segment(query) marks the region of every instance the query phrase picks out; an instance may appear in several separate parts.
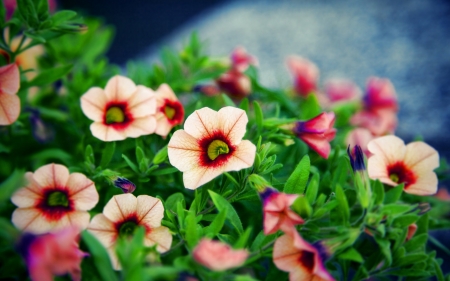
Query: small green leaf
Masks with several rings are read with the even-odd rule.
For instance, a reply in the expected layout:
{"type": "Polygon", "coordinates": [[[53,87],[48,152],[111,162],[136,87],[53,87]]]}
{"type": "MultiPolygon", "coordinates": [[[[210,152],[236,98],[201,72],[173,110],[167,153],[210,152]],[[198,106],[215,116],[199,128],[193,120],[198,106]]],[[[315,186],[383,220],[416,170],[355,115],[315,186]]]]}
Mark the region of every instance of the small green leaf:
{"type": "Polygon", "coordinates": [[[303,218],[310,218],[312,213],[312,208],[307,199],[303,196],[299,196],[294,202],[291,207],[293,210],[303,218]]]}
{"type": "Polygon", "coordinates": [[[240,236],[243,232],[243,229],[241,221],[236,211],[232,205],[224,198],[220,195],[210,190],[208,190],[210,196],[218,210],[221,211],[226,209],[227,211],[227,218],[231,224],[235,229],[238,233],[240,236]]]}
{"type": "Polygon", "coordinates": [[[51,18],[54,26],[57,26],[69,20],[74,18],[77,14],[76,12],[69,10],[63,10],[56,12],[51,18]]]}
{"type": "MultiPolygon", "coordinates": [[[[176,206],[177,202],[185,202],[185,199],[183,194],[179,192],[178,192],[169,196],[164,203],[165,209],[176,211],[176,206]]],[[[183,209],[184,208],[186,207],[182,205],[183,209]]]]}
{"type": "Polygon", "coordinates": [[[336,197],[338,204],[338,208],[340,215],[341,220],[344,225],[348,225],[349,224],[350,212],[347,199],[343,190],[339,183],[336,186],[336,197]]]}
{"type": "Polygon", "coordinates": [[[207,233],[208,237],[213,238],[220,232],[225,222],[227,215],[227,209],[222,209],[224,210],[220,211],[218,215],[216,215],[214,219],[209,226],[205,228],[205,232],[207,233]]]}
{"type": "Polygon", "coordinates": [[[248,98],[244,98],[241,102],[239,106],[242,110],[246,111],[248,115],[249,106],[249,102],[248,98]]]}
{"type": "Polygon", "coordinates": [[[122,154],[122,158],[125,160],[128,165],[135,173],[140,174],[140,172],[138,168],[135,163],[132,162],[126,155],[122,154]]]}
{"type": "Polygon", "coordinates": [[[425,245],[428,239],[428,234],[426,233],[422,233],[424,234],[417,235],[407,242],[406,242],[404,246],[407,252],[412,252],[425,245]]]}
{"type": "Polygon", "coordinates": [[[306,197],[311,206],[312,205],[315,203],[317,197],[319,185],[319,173],[314,173],[308,185],[306,192],[306,197]]]}
{"type": "Polygon", "coordinates": [[[390,247],[390,242],[387,240],[374,236],[375,240],[379,246],[382,253],[386,260],[386,262],[385,266],[388,266],[392,264],[392,257],[390,247]]]}
{"type": "Polygon", "coordinates": [[[389,190],[385,193],[384,204],[389,204],[396,203],[400,198],[403,192],[404,188],[404,184],[402,183],[393,188],[389,187],[388,186],[389,190]]]}
{"type": "Polygon", "coordinates": [[[107,142],[104,149],[103,149],[100,165],[102,168],[106,168],[108,164],[109,164],[113,156],[115,151],[116,143],[114,142],[107,142]]]}
{"type": "Polygon", "coordinates": [[[263,113],[261,108],[258,102],[257,101],[253,101],[255,116],[257,128],[259,133],[262,131],[263,127],[263,113]]]}
{"type": "Polygon", "coordinates": [[[158,151],[153,159],[153,164],[157,165],[162,163],[166,160],[168,156],[168,152],[167,145],[166,145],[158,151]]]}
{"type": "Polygon", "coordinates": [[[112,265],[108,254],[106,250],[103,246],[92,234],[87,231],[83,231],[81,234],[82,239],[86,244],[88,248],[95,265],[103,281],[118,281],[117,277],[112,268],[112,265]]]}
{"type": "Polygon", "coordinates": [[[50,84],[56,81],[64,76],[71,71],[73,65],[67,65],[65,66],[55,67],[38,72],[40,73],[27,85],[28,87],[33,86],[45,86],[50,84]]]}
{"type": "Polygon", "coordinates": [[[230,106],[234,107],[236,106],[234,102],[225,94],[221,94],[221,96],[224,102],[225,106],[230,106]]]}
{"type": "Polygon", "coordinates": [[[197,231],[197,226],[196,222],[195,213],[194,211],[189,211],[184,222],[185,222],[185,237],[187,244],[190,248],[193,248],[197,243],[199,239],[199,235],[197,231]]]}
{"type": "Polygon", "coordinates": [[[315,117],[321,113],[321,108],[319,103],[315,94],[309,94],[307,98],[301,102],[298,110],[296,111],[300,113],[300,119],[305,120],[311,119],[315,117]]]}
{"type": "Polygon", "coordinates": [[[290,194],[303,194],[309,177],[310,169],[310,159],[308,155],[305,155],[301,160],[293,172],[290,176],[285,184],[283,192],[290,194]]]}
{"type": "Polygon", "coordinates": [[[373,199],[375,204],[374,205],[376,206],[382,204],[384,200],[385,196],[384,187],[382,183],[378,180],[374,181],[371,180],[371,186],[374,192],[374,196],[373,199]]]}
{"type": "Polygon", "coordinates": [[[248,228],[247,228],[243,234],[239,236],[239,238],[234,245],[234,248],[238,249],[243,248],[245,248],[247,244],[249,238],[252,231],[252,228],[250,227],[248,228]]]}
{"type": "Polygon", "coordinates": [[[416,222],[419,218],[419,216],[415,214],[408,214],[406,215],[405,215],[395,218],[392,224],[395,227],[399,228],[403,228],[407,227],[412,224],[416,222]]]}
{"type": "Polygon", "coordinates": [[[142,161],[146,159],[145,154],[141,147],[137,146],[135,151],[136,155],[137,163],[141,163],[142,161]]]}
{"type": "Polygon", "coordinates": [[[87,145],[85,149],[85,158],[87,162],[95,165],[95,159],[92,147],[91,145],[87,145]]]}
{"type": "Polygon", "coordinates": [[[16,169],[7,179],[0,184],[0,203],[4,203],[5,201],[9,200],[12,194],[19,188],[25,185],[24,172],[24,171],[16,169]]]}
{"type": "Polygon", "coordinates": [[[156,170],[150,173],[153,176],[163,175],[170,174],[174,173],[178,171],[178,169],[173,167],[167,167],[169,168],[165,168],[157,170],[156,170]]]}
{"type": "Polygon", "coordinates": [[[359,263],[363,263],[364,261],[363,257],[361,255],[357,250],[352,247],[341,254],[338,255],[339,258],[342,259],[354,261],[359,263]]]}

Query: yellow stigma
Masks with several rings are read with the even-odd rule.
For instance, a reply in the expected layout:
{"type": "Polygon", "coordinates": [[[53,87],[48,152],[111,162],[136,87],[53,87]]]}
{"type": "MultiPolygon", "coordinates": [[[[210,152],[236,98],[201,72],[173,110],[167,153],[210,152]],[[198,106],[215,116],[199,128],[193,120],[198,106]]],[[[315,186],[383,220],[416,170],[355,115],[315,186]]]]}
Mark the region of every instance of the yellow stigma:
{"type": "Polygon", "coordinates": [[[229,149],[228,145],[224,142],[220,140],[213,140],[208,147],[207,153],[209,158],[212,160],[214,160],[220,155],[229,153],[229,149]]]}
{"type": "Polygon", "coordinates": [[[399,176],[397,174],[393,173],[394,174],[390,174],[389,176],[391,180],[397,183],[398,183],[399,179],[399,176]]]}
{"type": "Polygon", "coordinates": [[[167,106],[164,107],[164,112],[168,119],[172,120],[172,119],[174,116],[176,112],[174,108],[167,106]]]}
{"type": "Polygon", "coordinates": [[[124,121],[125,117],[123,112],[121,108],[117,107],[112,107],[108,109],[106,113],[106,123],[108,124],[117,123],[121,123],[124,121]]]}

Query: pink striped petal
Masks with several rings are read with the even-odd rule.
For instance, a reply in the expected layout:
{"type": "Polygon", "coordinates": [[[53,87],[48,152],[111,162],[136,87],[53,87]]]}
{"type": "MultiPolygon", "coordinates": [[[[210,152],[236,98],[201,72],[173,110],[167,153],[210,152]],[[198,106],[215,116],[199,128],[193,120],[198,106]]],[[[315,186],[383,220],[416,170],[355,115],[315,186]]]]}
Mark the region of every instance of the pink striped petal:
{"type": "Polygon", "coordinates": [[[20,101],[19,96],[0,93],[0,125],[9,125],[15,122],[18,118],[20,114],[21,104],[20,106],[20,101]]]}

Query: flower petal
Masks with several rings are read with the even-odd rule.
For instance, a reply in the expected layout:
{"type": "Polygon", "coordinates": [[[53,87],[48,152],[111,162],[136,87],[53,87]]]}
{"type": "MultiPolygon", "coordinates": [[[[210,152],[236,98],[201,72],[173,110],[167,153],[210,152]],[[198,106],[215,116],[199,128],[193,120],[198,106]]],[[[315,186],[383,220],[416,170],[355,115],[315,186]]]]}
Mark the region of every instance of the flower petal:
{"type": "Polygon", "coordinates": [[[175,167],[182,172],[190,170],[198,166],[198,162],[201,156],[201,148],[198,143],[196,139],[187,133],[183,130],[177,130],[173,135],[170,140],[168,146],[168,155],[170,163],[175,167]]]}
{"type": "Polygon", "coordinates": [[[219,130],[218,116],[218,112],[206,107],[195,111],[186,119],[184,126],[184,130],[193,137],[197,139],[200,139],[206,136],[212,136],[214,132],[219,130]]]}
{"type": "Polygon", "coordinates": [[[156,91],[157,95],[159,100],[163,100],[165,98],[177,101],[178,99],[177,97],[169,85],[164,83],[165,84],[161,84],[156,91]]]}
{"type": "Polygon", "coordinates": [[[154,91],[144,86],[137,86],[136,90],[128,99],[128,104],[129,104],[128,108],[133,118],[137,118],[156,114],[156,97],[154,91]]]}
{"type": "Polygon", "coordinates": [[[54,229],[61,229],[66,227],[70,225],[70,226],[74,226],[80,229],[86,229],[89,224],[90,218],[90,216],[88,212],[84,211],[75,211],[67,214],[67,216],[69,223],[68,225],[59,225],[54,229]]]}
{"type": "Polygon", "coordinates": [[[52,163],[41,167],[34,172],[33,176],[35,181],[42,187],[56,187],[65,188],[69,177],[69,171],[65,166],[57,164],[52,163]]]}
{"type": "Polygon", "coordinates": [[[0,94],[15,95],[18,91],[20,87],[20,74],[18,66],[14,63],[11,63],[11,64],[0,67],[0,94]]]}
{"type": "Polygon", "coordinates": [[[90,125],[90,129],[93,136],[103,141],[114,141],[123,140],[127,137],[126,136],[123,131],[119,131],[115,129],[111,126],[104,125],[104,124],[99,122],[95,122],[90,125]]]}
{"type": "Polygon", "coordinates": [[[107,248],[115,244],[118,235],[113,223],[103,214],[98,214],[93,217],[87,229],[90,232],[107,248]]]}
{"type": "Polygon", "coordinates": [[[387,164],[391,164],[403,160],[406,152],[406,148],[404,142],[399,138],[393,135],[389,135],[387,136],[379,137],[369,142],[367,146],[369,151],[373,154],[379,155],[384,158],[384,162],[387,164]]]}
{"type": "Polygon", "coordinates": [[[20,114],[20,109],[21,109],[19,97],[15,95],[11,95],[0,93],[0,125],[9,125],[15,122],[18,118],[20,114]]]}
{"type": "Polygon", "coordinates": [[[137,90],[135,83],[130,79],[124,76],[116,75],[109,80],[105,88],[105,93],[109,101],[127,101],[133,94],[137,90]]]}
{"type": "Polygon", "coordinates": [[[290,235],[283,235],[276,240],[273,249],[273,261],[278,268],[285,271],[292,271],[298,267],[298,263],[299,251],[296,247],[293,247],[294,243],[294,238],[290,235]]]}
{"type": "Polygon", "coordinates": [[[415,183],[409,186],[404,191],[411,194],[420,195],[431,195],[436,193],[438,188],[438,182],[437,175],[433,172],[426,172],[428,173],[419,174],[415,183]]]}
{"type": "Polygon", "coordinates": [[[71,199],[75,202],[75,209],[84,211],[92,209],[98,203],[99,199],[99,195],[97,191],[93,182],[84,175],[80,173],[72,173],[69,177],[68,181],[66,185],[69,191],[69,195],[71,199]]]}
{"type": "Polygon", "coordinates": [[[367,168],[368,174],[370,178],[374,179],[378,179],[382,182],[392,186],[396,186],[398,184],[396,183],[390,179],[387,169],[388,165],[385,161],[387,160],[381,155],[373,155],[368,159],[367,168]]]}
{"type": "Polygon", "coordinates": [[[183,180],[185,188],[190,189],[195,189],[204,184],[210,181],[216,177],[223,173],[223,170],[221,169],[205,167],[196,167],[188,171],[184,171],[183,176],[183,180]]]}
{"type": "Polygon", "coordinates": [[[237,108],[228,106],[223,108],[218,111],[218,116],[219,126],[225,136],[229,139],[232,144],[239,144],[246,132],[246,126],[248,122],[248,118],[246,113],[244,110],[237,108]]]}
{"type": "Polygon", "coordinates": [[[128,137],[136,138],[144,135],[148,135],[154,133],[156,128],[156,119],[154,115],[149,115],[135,119],[130,123],[128,127],[123,130],[123,134],[127,136],[128,137]]]}
{"type": "Polygon", "coordinates": [[[170,249],[172,242],[172,235],[167,227],[161,226],[151,230],[150,233],[145,236],[144,243],[147,246],[151,246],[157,244],[157,251],[161,253],[168,251],[170,249]]]}
{"type": "Polygon", "coordinates": [[[306,143],[309,147],[315,151],[322,157],[326,159],[327,159],[331,150],[331,147],[329,143],[323,134],[315,134],[306,133],[299,135],[299,138],[306,143]]]}
{"type": "Polygon", "coordinates": [[[146,195],[141,195],[137,197],[137,213],[138,219],[140,224],[143,224],[153,229],[161,226],[161,221],[164,216],[164,208],[162,202],[157,198],[146,195]]]}
{"type": "Polygon", "coordinates": [[[34,206],[38,200],[42,199],[42,195],[41,193],[37,193],[34,189],[28,187],[24,187],[19,189],[12,195],[11,200],[17,207],[21,208],[25,208],[34,206]]]}
{"type": "Polygon", "coordinates": [[[418,141],[419,142],[413,142],[406,145],[406,150],[405,155],[404,162],[409,168],[413,169],[416,173],[420,173],[422,171],[430,171],[436,169],[439,165],[439,155],[437,151],[426,143],[418,141]]]}
{"type": "Polygon", "coordinates": [[[256,151],[256,146],[248,140],[244,140],[240,142],[240,144],[236,146],[236,149],[225,165],[222,171],[237,171],[242,169],[251,167],[254,162],[256,151]]]}
{"type": "Polygon", "coordinates": [[[40,234],[48,232],[52,229],[52,224],[45,220],[43,216],[41,211],[35,208],[18,208],[13,212],[12,217],[12,222],[18,229],[36,234],[40,234]]]}
{"type": "Polygon", "coordinates": [[[107,97],[103,89],[96,87],[89,89],[81,98],[81,108],[84,114],[90,119],[98,122],[102,122],[105,114],[104,110],[107,103],[107,97]]]}
{"type": "Polygon", "coordinates": [[[111,200],[110,199],[104,208],[103,213],[107,218],[113,222],[117,222],[125,219],[131,214],[136,213],[137,204],[137,200],[135,196],[131,194],[123,194],[119,195],[115,195],[111,200]]]}

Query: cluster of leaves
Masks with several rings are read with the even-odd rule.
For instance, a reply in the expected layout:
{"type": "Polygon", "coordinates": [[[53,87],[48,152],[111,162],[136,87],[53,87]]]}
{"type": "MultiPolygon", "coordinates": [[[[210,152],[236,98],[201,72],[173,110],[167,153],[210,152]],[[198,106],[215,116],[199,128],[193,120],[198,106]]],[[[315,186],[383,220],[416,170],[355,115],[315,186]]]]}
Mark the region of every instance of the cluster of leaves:
{"type": "Polygon", "coordinates": [[[19,233],[11,224],[10,218],[15,206],[8,200],[12,193],[22,185],[23,171],[33,171],[43,165],[54,162],[68,166],[71,172],[82,172],[95,181],[101,202],[91,211],[91,217],[100,212],[113,195],[120,194],[121,190],[113,187],[109,180],[111,173],[128,178],[136,184],[135,195],[146,194],[160,198],[166,208],[163,223],[175,236],[170,250],[160,256],[153,248],[143,247],[144,230],[137,230],[132,240],[121,240],[116,249],[123,271],[113,272],[106,250],[90,233],[83,231],[81,248],[91,254],[82,262],[83,275],[90,280],[175,280],[179,275],[197,276],[204,280],[273,280],[287,277],[287,273],[276,268],[272,261],[273,243],[281,233],[265,236],[262,231],[262,205],[257,192],[252,186],[261,178],[279,191],[300,195],[291,208],[306,221],[297,230],[309,242],[322,241],[331,248],[333,254],[327,263],[328,270],[339,280],[362,280],[372,277],[386,279],[390,276],[404,277],[409,280],[426,280],[432,276],[445,280],[441,268],[442,261],[427,246],[427,241],[434,241],[427,231],[450,226],[444,215],[449,213],[450,208],[437,199],[404,195],[402,184],[394,188],[386,187],[378,181],[369,180],[371,196],[362,196],[357,176],[352,172],[343,142],[344,133],[349,130],[348,119],[355,110],[353,106],[343,106],[336,111],[339,134],[332,144],[332,152],[328,160],[322,158],[280,126],[299,119],[308,119],[320,113],[321,109],[314,94],[305,99],[290,97],[286,90],[266,88],[259,83],[257,69],[251,66],[245,73],[251,78],[253,94],[237,103],[224,94],[211,97],[194,91],[196,84],[211,83],[227,70],[227,64],[204,54],[203,45],[195,32],[180,53],[165,49],[161,52],[161,62],[153,65],[129,62],[126,75],[136,82],[154,89],[162,83],[168,83],[180,97],[187,116],[195,110],[206,106],[216,110],[224,106],[237,106],[246,111],[249,121],[245,138],[257,144],[257,153],[253,167],[242,171],[226,173],[195,191],[185,190],[180,172],[170,164],[167,155],[167,144],[171,134],[166,139],[153,135],[116,142],[105,143],[93,137],[89,130],[90,121],[81,113],[79,98],[91,87],[104,87],[108,79],[119,72],[119,68],[108,63],[104,55],[112,38],[112,30],[95,19],[85,20],[82,25],[74,12],[62,11],[49,15],[46,0],[19,0],[16,14],[7,22],[0,15],[2,30],[9,29],[9,40],[1,39],[0,47],[9,54],[11,59],[28,48],[40,44],[45,47],[46,53],[40,58],[36,76],[30,81],[22,74],[21,91],[22,113],[18,121],[9,127],[0,128],[0,182],[0,271],[3,277],[26,279],[26,269],[13,245],[19,233]],[[212,272],[194,261],[192,251],[202,237],[218,239],[237,248],[246,248],[252,253],[242,268],[221,272],[212,272]],[[30,112],[37,112],[45,127],[54,132],[54,138],[39,141],[34,138],[30,112]],[[11,51],[9,41],[21,32],[32,41],[27,45],[11,51]],[[407,227],[415,222],[419,226],[416,235],[406,243],[407,227]],[[32,86],[38,90],[33,97],[28,96],[32,86]]]}

